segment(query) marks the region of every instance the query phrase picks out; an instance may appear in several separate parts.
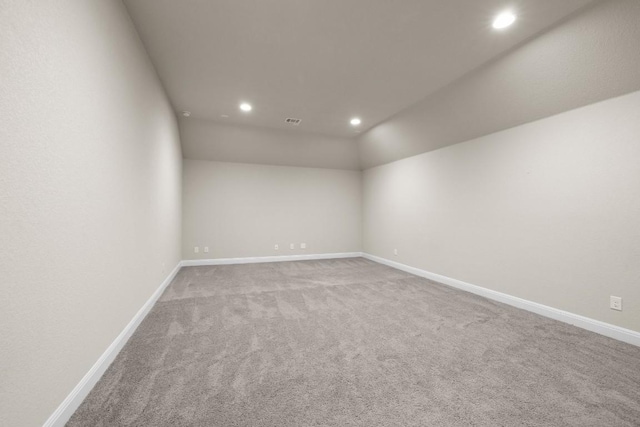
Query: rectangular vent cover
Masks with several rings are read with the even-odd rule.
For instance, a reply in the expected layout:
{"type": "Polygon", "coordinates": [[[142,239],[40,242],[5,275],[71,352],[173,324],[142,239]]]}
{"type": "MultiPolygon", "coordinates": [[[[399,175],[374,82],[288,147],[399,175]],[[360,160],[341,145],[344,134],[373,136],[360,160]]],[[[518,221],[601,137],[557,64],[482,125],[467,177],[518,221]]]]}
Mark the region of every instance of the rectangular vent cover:
{"type": "Polygon", "coordinates": [[[297,126],[298,125],[301,123],[301,119],[293,118],[286,118],[285,121],[286,123],[297,126]]]}

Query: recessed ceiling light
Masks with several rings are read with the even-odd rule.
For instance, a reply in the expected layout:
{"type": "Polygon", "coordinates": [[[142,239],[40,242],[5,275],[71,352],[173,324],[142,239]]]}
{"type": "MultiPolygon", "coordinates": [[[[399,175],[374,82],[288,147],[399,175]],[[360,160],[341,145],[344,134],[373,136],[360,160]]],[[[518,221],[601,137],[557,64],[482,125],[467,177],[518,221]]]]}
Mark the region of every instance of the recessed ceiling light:
{"type": "Polygon", "coordinates": [[[229,116],[225,114],[223,114],[219,117],[224,118],[228,118],[229,116]]]}
{"type": "Polygon", "coordinates": [[[351,125],[356,126],[361,124],[361,120],[358,118],[352,118],[350,121],[351,125]]]}
{"type": "Polygon", "coordinates": [[[241,105],[240,103],[240,109],[243,111],[248,112],[252,110],[252,106],[250,104],[246,103],[242,103],[241,105]]]}
{"type": "Polygon", "coordinates": [[[190,111],[182,111],[181,115],[182,114],[185,117],[190,117],[191,113],[190,111]]]}
{"type": "Polygon", "coordinates": [[[508,27],[514,23],[517,17],[514,13],[507,11],[508,12],[503,12],[497,15],[494,19],[492,25],[494,29],[502,29],[508,27]]]}

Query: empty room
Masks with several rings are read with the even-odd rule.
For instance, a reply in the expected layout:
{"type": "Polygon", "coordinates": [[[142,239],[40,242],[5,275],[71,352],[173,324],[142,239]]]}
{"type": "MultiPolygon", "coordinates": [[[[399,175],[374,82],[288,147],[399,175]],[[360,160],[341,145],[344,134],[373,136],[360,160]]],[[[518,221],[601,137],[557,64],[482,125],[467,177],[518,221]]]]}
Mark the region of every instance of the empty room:
{"type": "Polygon", "coordinates": [[[0,0],[0,427],[85,427],[530,426],[640,426],[640,0],[0,0]]]}

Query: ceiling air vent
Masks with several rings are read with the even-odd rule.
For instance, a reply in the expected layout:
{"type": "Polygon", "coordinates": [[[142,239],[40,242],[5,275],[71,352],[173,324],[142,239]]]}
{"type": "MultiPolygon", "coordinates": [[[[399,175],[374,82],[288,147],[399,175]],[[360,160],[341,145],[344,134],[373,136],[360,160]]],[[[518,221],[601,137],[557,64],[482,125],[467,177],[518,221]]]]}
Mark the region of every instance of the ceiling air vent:
{"type": "Polygon", "coordinates": [[[301,119],[293,118],[286,118],[285,121],[285,123],[296,126],[300,124],[301,123],[301,119]]]}

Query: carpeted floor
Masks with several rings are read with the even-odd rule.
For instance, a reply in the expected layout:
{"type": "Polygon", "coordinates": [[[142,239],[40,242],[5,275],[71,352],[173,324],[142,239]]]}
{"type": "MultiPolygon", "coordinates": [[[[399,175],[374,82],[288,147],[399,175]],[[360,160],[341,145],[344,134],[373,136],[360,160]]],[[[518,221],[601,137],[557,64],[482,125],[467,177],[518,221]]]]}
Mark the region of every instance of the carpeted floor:
{"type": "Polygon", "coordinates": [[[640,349],[596,334],[469,294],[360,258],[351,259],[183,268],[92,392],[71,419],[67,426],[467,426],[640,426],[640,349]]]}

